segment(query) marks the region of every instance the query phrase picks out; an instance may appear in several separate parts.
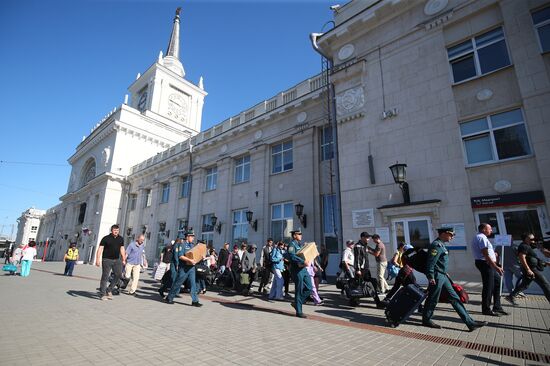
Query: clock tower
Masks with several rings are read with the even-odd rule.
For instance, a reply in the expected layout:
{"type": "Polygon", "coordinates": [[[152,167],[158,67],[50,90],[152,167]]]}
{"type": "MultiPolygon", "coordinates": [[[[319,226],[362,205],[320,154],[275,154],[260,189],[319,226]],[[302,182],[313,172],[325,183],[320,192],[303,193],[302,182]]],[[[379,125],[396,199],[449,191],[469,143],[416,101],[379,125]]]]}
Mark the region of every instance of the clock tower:
{"type": "Polygon", "coordinates": [[[145,116],[162,120],[191,136],[200,132],[204,98],[207,94],[202,87],[202,76],[197,86],[185,79],[184,68],[179,58],[179,41],[181,8],[177,8],[172,30],[166,53],[164,57],[161,51],[156,62],[147,69],[143,74],[139,74],[135,82],[128,88],[132,96],[130,106],[136,109],[145,116]]]}

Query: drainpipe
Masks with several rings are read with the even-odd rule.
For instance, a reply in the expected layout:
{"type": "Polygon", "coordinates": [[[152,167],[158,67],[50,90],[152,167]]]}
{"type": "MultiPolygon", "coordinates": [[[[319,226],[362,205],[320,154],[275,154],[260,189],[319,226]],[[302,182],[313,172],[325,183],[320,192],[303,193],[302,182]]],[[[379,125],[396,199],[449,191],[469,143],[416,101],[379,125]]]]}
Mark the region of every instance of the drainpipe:
{"type": "Polygon", "coordinates": [[[339,162],[338,135],[336,115],[336,100],[335,96],[334,85],[331,81],[330,75],[333,68],[333,59],[324,53],[319,47],[317,41],[324,33],[310,33],[310,39],[313,49],[328,61],[328,67],[327,71],[328,75],[327,85],[328,93],[328,97],[330,101],[330,112],[329,119],[331,124],[334,141],[334,152],[335,180],[335,194],[336,198],[335,203],[335,207],[337,222],[335,229],[337,238],[339,251],[343,248],[342,224],[341,203],[340,177],[339,162]]]}
{"type": "Polygon", "coordinates": [[[189,227],[190,221],[190,210],[191,204],[192,188],[192,184],[193,178],[192,180],[193,160],[193,146],[189,140],[189,171],[188,175],[189,179],[189,194],[188,198],[186,214],[187,226],[185,229],[187,231],[189,227]]]}

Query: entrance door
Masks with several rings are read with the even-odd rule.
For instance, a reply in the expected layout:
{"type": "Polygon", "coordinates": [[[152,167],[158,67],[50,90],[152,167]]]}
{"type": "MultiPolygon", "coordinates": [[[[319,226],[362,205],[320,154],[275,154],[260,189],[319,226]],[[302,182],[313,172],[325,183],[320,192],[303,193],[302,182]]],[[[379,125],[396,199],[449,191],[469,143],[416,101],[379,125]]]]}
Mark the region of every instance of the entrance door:
{"type": "MultiPolygon", "coordinates": [[[[544,207],[541,206],[537,208],[529,208],[525,207],[515,208],[507,208],[476,212],[475,218],[477,226],[482,222],[490,224],[493,228],[493,233],[489,239],[493,243],[494,234],[511,235],[514,243],[518,245],[521,241],[521,234],[531,232],[539,239],[543,237],[543,232],[547,230],[544,226],[546,225],[546,213],[544,207]]],[[[534,284],[529,289],[531,293],[541,293],[538,285],[534,284]]],[[[541,259],[547,260],[539,250],[535,250],[541,259]]],[[[550,275],[549,271],[544,271],[545,276],[550,280],[550,275]]],[[[499,248],[497,253],[501,254],[502,252],[499,248]]]]}
{"type": "Polygon", "coordinates": [[[395,251],[399,242],[402,242],[413,245],[414,247],[425,248],[434,240],[432,232],[431,218],[426,216],[420,216],[422,217],[400,218],[392,220],[393,230],[393,238],[392,247],[395,251]]]}
{"type": "MultiPolygon", "coordinates": [[[[393,232],[393,241],[391,245],[393,249],[391,253],[387,253],[388,259],[391,258],[397,249],[397,245],[400,241],[418,248],[425,248],[434,240],[432,230],[431,218],[427,216],[421,216],[419,217],[399,218],[392,220],[393,232]]],[[[427,279],[424,274],[414,271],[415,276],[419,284],[423,285],[427,285],[427,279]]]]}
{"type": "Polygon", "coordinates": [[[541,223],[540,215],[545,213],[540,209],[515,208],[517,209],[501,209],[490,211],[476,212],[476,224],[478,225],[482,222],[490,224],[493,228],[493,234],[490,239],[494,238],[494,234],[511,235],[514,242],[517,243],[521,242],[521,233],[530,232],[534,234],[536,238],[541,238],[543,230],[541,223]]]}

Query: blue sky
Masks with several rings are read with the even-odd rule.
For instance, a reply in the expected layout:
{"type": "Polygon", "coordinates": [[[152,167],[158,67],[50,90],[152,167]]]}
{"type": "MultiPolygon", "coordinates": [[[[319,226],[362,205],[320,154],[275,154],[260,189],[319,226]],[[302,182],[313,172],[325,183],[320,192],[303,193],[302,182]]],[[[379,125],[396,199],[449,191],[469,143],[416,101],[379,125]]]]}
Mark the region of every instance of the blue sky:
{"type": "Polygon", "coordinates": [[[308,37],[311,32],[319,32],[333,16],[329,7],[339,0],[263,1],[183,1],[85,0],[49,1],[1,0],[0,5],[0,64],[3,86],[0,90],[2,145],[0,155],[0,234],[10,234],[12,224],[29,207],[47,209],[58,203],[58,198],[66,192],[70,171],[67,161],[84,135],[111,110],[123,102],[127,89],[138,73],[146,70],[156,59],[160,50],[165,51],[169,39],[175,7],[183,7],[180,40],[180,58],[184,66],[187,79],[196,84],[202,75],[207,93],[203,114],[203,130],[228,118],[320,72],[320,56],[312,50],[308,37]]]}

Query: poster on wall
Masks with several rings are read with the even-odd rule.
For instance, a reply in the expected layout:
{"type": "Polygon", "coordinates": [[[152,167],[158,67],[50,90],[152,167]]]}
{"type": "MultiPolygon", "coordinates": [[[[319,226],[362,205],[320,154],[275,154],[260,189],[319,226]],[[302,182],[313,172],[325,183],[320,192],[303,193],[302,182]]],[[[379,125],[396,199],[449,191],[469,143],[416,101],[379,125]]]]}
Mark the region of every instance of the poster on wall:
{"type": "Polygon", "coordinates": [[[390,232],[389,227],[382,227],[378,228],[375,228],[374,232],[380,236],[380,240],[387,245],[388,244],[390,243],[390,232]]]}
{"type": "Polygon", "coordinates": [[[441,225],[443,227],[451,227],[454,229],[455,235],[448,245],[447,244],[447,249],[452,250],[466,250],[467,246],[467,241],[465,231],[465,223],[446,223],[441,225]]]}
{"type": "Polygon", "coordinates": [[[352,222],[353,228],[374,227],[374,209],[370,209],[356,210],[352,211],[352,222]]]}

